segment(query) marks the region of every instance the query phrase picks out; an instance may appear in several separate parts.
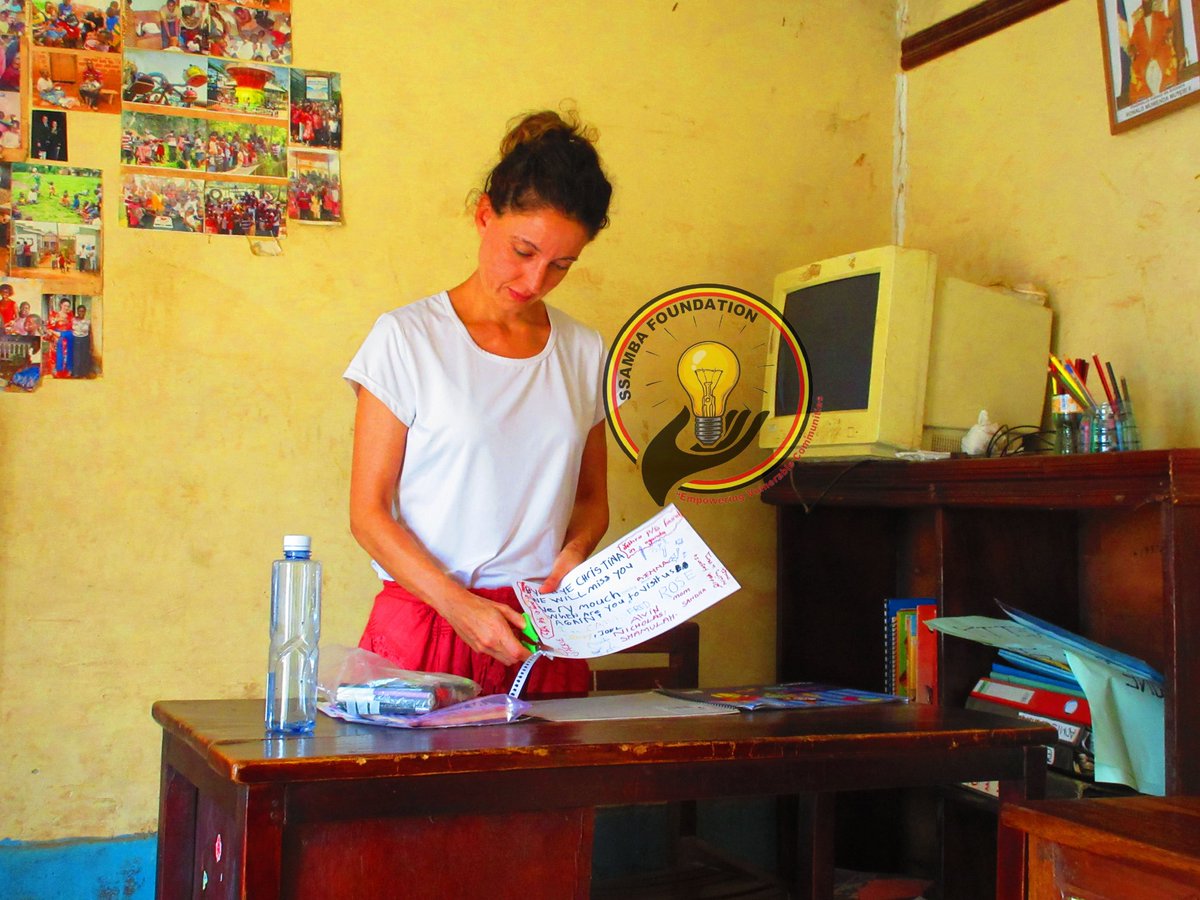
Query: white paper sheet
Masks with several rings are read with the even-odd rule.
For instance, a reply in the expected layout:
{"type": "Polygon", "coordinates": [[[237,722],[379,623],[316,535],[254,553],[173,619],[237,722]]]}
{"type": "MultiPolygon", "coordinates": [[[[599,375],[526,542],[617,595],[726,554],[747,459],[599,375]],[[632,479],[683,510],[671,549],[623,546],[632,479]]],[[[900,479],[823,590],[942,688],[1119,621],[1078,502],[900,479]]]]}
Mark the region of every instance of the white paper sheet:
{"type": "Polygon", "coordinates": [[[1066,654],[1073,672],[1083,688],[1091,709],[1095,756],[1095,780],[1125,784],[1143,793],[1161,796],[1165,794],[1165,717],[1163,688],[1161,684],[1121,669],[1103,660],[1068,650],[1066,654]]]}
{"type": "Polygon", "coordinates": [[[644,718],[670,718],[736,714],[737,709],[670,697],[656,692],[641,692],[562,699],[529,701],[527,715],[554,721],[587,721],[644,718]]]}
{"type": "Polygon", "coordinates": [[[672,504],[568,573],[558,590],[542,595],[535,583],[522,581],[514,585],[519,601],[529,615],[545,649],[557,657],[584,658],[603,656],[634,645],[689,619],[740,588],[739,584],[672,504]]]}

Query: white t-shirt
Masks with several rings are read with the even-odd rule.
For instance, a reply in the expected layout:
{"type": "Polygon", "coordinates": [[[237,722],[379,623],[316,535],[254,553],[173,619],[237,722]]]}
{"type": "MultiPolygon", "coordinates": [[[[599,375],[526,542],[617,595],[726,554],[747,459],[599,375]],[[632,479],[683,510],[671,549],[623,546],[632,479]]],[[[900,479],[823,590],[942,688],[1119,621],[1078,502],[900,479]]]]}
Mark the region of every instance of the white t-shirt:
{"type": "MultiPolygon", "coordinates": [[[[573,505],[584,444],[589,430],[604,419],[603,393],[604,345],[600,335],[558,310],[547,307],[552,331],[544,349],[534,357],[514,360],[489,353],[476,344],[454,310],[446,291],[381,315],[343,376],[368,391],[386,405],[409,430],[394,513],[454,578],[467,587],[504,587],[519,579],[543,579],[560,550],[573,505]]],[[[375,562],[382,579],[391,577],[375,562]]]]}

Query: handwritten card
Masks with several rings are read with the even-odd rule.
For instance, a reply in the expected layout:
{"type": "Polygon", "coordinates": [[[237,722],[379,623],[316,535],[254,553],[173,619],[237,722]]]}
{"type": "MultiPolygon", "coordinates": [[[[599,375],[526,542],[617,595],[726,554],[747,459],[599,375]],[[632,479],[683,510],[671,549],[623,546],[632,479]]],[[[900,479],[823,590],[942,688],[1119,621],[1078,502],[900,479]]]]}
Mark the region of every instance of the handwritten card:
{"type": "Polygon", "coordinates": [[[740,585],[673,505],[668,505],[657,515],[591,557],[564,577],[558,590],[542,595],[536,583],[521,581],[514,586],[521,605],[528,614],[544,646],[552,655],[573,658],[590,658],[610,654],[642,642],[690,618],[739,589],[740,585]]]}

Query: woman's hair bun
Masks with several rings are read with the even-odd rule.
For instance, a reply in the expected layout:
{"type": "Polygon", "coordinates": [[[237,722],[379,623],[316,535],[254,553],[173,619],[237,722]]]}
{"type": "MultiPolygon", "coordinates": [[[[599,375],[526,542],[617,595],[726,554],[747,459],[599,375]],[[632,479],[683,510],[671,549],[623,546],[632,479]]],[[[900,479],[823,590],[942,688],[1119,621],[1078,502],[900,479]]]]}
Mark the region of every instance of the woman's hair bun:
{"type": "Polygon", "coordinates": [[[552,134],[559,133],[567,138],[576,137],[592,145],[598,138],[595,129],[581,124],[577,113],[572,110],[561,114],[550,109],[524,115],[515,119],[500,145],[500,154],[502,158],[507,156],[518,146],[535,143],[552,134]]]}
{"type": "Polygon", "coordinates": [[[608,224],[607,212],[612,190],[594,146],[597,136],[594,128],[582,125],[575,111],[559,112],[544,110],[524,115],[511,124],[500,145],[501,159],[486,179],[483,190],[498,213],[529,211],[546,207],[553,208],[583,225],[592,238],[608,224]]]}

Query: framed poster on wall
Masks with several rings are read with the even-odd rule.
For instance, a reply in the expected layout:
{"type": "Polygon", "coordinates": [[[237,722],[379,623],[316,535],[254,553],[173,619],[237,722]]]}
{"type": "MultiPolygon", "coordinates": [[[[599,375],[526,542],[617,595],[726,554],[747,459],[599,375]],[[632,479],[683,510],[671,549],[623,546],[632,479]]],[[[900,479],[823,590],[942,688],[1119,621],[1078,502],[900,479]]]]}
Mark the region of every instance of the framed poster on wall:
{"type": "Polygon", "coordinates": [[[1098,0],[1101,33],[1107,89],[1110,131],[1115,134],[1159,117],[1200,99],[1200,32],[1197,27],[1200,5],[1196,0],[1098,0]]]}

